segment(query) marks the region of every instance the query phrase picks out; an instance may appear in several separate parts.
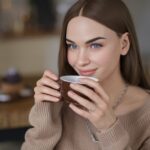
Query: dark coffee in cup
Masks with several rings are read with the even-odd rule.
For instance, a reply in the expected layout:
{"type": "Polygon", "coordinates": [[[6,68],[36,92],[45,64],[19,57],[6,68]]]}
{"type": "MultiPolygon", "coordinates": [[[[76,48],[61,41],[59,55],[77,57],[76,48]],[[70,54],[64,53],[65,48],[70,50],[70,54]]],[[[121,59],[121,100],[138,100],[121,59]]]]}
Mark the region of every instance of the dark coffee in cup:
{"type": "MultiPolygon", "coordinates": [[[[72,90],[70,86],[71,83],[76,83],[81,84],[80,81],[81,78],[87,78],[97,81],[99,80],[93,77],[82,76],[74,75],[67,75],[65,76],[61,76],[60,79],[60,91],[62,96],[62,100],[64,100],[67,104],[72,103],[77,106],[79,107],[83,107],[82,106],[69,97],[67,93],[68,93],[69,90],[72,90]]],[[[87,98],[85,99],[89,99],[84,95],[79,92],[75,91],[73,91],[82,97],[87,98]]]]}

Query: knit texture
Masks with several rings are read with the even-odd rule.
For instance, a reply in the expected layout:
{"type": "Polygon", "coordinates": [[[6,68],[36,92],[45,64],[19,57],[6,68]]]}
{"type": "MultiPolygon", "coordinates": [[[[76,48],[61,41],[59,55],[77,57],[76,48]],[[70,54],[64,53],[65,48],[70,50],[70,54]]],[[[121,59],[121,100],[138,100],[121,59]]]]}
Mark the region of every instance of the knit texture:
{"type": "Polygon", "coordinates": [[[140,108],[131,112],[128,114],[121,116],[119,116],[117,121],[112,127],[107,130],[103,132],[98,132],[90,123],[90,131],[90,135],[87,128],[85,119],[74,113],[70,108],[66,106],[61,102],[56,103],[46,102],[42,102],[35,104],[31,110],[29,118],[30,123],[33,127],[28,130],[25,135],[25,141],[22,146],[21,150],[150,150],[150,99],[148,99],[144,105],[140,108]],[[91,133],[97,140],[97,142],[92,142],[91,133]]]}

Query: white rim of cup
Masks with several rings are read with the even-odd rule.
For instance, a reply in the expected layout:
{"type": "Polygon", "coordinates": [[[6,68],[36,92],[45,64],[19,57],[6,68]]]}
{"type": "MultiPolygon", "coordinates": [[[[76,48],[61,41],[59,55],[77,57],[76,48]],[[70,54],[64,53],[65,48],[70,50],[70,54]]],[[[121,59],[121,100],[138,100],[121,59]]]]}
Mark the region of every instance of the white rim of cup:
{"type": "Polygon", "coordinates": [[[97,78],[89,76],[85,76],[73,75],[63,75],[65,76],[61,76],[60,79],[60,80],[70,83],[80,83],[78,79],[85,78],[91,79],[97,82],[99,81],[97,78]],[[75,81],[71,81],[72,78],[75,78],[75,81]],[[65,79],[67,78],[70,78],[70,80],[65,79]]]}

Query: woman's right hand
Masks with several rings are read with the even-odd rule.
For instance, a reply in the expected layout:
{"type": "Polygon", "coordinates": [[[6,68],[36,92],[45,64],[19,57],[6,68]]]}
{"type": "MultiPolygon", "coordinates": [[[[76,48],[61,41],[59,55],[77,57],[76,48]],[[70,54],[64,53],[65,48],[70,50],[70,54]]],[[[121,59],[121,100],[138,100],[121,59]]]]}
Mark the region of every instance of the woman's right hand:
{"type": "Polygon", "coordinates": [[[60,100],[61,96],[59,89],[60,89],[60,85],[58,83],[58,77],[50,71],[48,70],[46,70],[43,75],[42,78],[37,81],[36,86],[34,89],[35,94],[34,95],[35,102],[47,101],[54,102],[58,102],[60,100]]]}

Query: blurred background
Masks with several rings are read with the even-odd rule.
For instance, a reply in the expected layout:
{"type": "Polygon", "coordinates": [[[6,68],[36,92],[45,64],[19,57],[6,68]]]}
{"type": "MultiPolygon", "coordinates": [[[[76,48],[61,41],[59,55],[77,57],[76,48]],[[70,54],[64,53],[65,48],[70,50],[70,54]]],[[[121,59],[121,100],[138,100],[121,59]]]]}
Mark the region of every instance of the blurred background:
{"type": "MultiPolygon", "coordinates": [[[[57,74],[57,58],[59,46],[60,34],[62,23],[63,18],[65,14],[68,9],[76,0],[0,0],[0,78],[1,82],[0,91],[0,150],[19,150],[21,144],[24,139],[24,133],[29,126],[28,121],[28,115],[29,111],[33,104],[33,88],[37,80],[42,74],[44,70],[50,68],[57,74]]],[[[131,12],[136,28],[140,45],[143,62],[146,72],[149,72],[150,66],[150,41],[149,43],[150,35],[150,1],[148,0],[136,1],[138,0],[124,0],[131,12]]]]}

